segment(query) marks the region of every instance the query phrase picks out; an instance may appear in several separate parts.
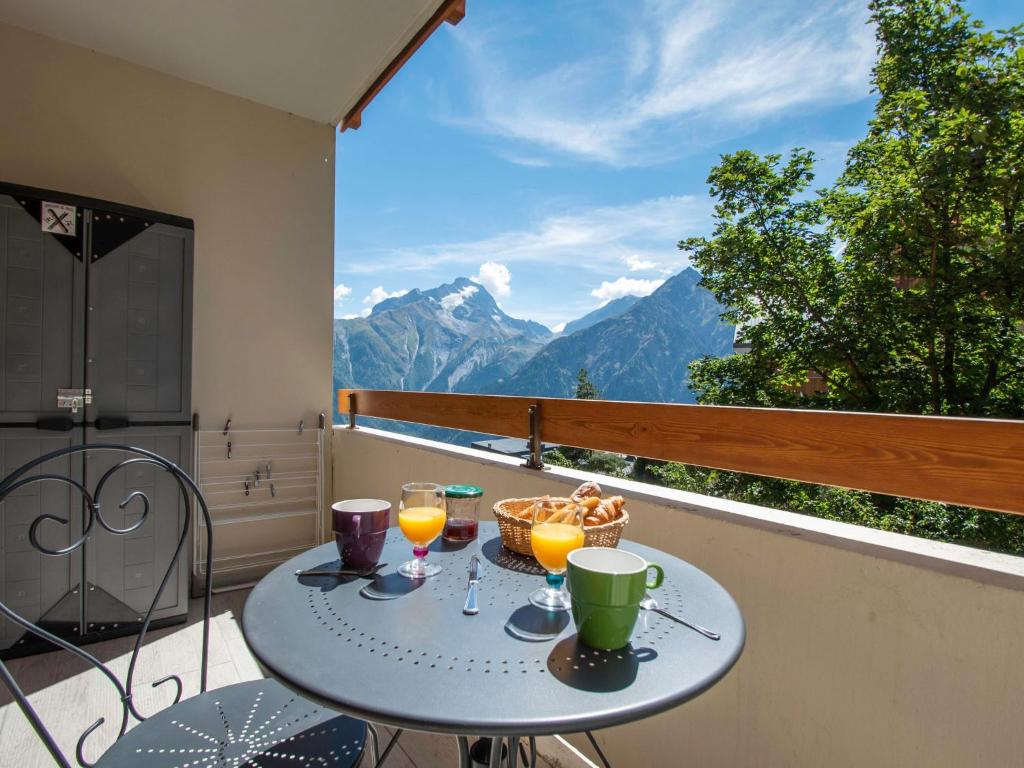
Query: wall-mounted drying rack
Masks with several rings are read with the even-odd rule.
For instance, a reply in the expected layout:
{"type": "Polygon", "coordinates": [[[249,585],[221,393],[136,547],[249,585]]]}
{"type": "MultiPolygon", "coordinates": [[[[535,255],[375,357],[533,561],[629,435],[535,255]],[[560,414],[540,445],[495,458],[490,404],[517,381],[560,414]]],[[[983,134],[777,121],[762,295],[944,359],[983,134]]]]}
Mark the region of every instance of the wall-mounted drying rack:
{"type": "MultiPolygon", "coordinates": [[[[214,589],[238,588],[250,584],[279,563],[321,542],[323,533],[323,444],[326,418],[321,414],[319,429],[307,428],[302,420],[290,428],[258,429],[236,429],[229,420],[219,429],[195,431],[196,480],[208,504],[214,529],[214,589]]],[[[192,576],[194,589],[205,578],[206,526],[200,521],[194,531],[192,576]]]]}

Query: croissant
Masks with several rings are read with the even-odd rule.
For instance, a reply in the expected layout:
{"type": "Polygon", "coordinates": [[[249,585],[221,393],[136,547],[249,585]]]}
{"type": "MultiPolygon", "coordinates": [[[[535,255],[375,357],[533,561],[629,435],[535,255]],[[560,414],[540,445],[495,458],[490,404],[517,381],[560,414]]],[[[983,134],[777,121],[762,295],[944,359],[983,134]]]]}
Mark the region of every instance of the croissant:
{"type": "Polygon", "coordinates": [[[560,522],[567,517],[568,507],[563,507],[552,512],[549,517],[542,522],[551,523],[556,523],[560,522]]]}
{"type": "Polygon", "coordinates": [[[592,497],[600,499],[602,495],[602,489],[595,481],[588,481],[579,486],[573,493],[571,497],[572,501],[579,503],[584,499],[592,497]]]}
{"type": "Polygon", "coordinates": [[[548,495],[535,499],[534,503],[514,514],[518,519],[531,522],[540,510],[549,514],[545,522],[558,522],[571,519],[574,513],[582,510],[584,526],[597,526],[615,521],[622,516],[626,501],[622,496],[612,496],[602,499],[602,490],[596,482],[588,481],[577,488],[569,499],[552,497],[548,495]]]}

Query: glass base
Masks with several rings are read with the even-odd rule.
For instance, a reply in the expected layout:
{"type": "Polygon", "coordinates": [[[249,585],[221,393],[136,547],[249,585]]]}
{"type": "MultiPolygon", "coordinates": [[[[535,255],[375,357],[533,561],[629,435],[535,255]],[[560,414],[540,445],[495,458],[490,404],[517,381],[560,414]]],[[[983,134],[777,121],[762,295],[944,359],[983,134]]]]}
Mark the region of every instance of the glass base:
{"type": "Polygon", "coordinates": [[[429,563],[422,559],[413,559],[402,564],[398,567],[397,571],[401,576],[412,579],[421,579],[437,575],[443,570],[440,565],[429,563]]]}
{"type": "Polygon", "coordinates": [[[571,606],[569,594],[564,589],[555,589],[551,587],[544,587],[536,590],[530,594],[529,599],[530,603],[537,607],[551,611],[569,611],[571,606]]]}

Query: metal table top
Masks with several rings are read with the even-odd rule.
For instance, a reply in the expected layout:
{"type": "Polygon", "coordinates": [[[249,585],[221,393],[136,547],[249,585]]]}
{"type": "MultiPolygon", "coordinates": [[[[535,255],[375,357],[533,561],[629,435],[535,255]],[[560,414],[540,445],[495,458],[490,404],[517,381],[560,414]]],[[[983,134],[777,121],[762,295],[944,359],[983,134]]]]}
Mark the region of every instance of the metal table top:
{"type": "Polygon", "coordinates": [[[243,630],[249,646],[262,663],[294,689],[364,719],[401,728],[461,735],[545,735],[603,728],[647,717],[685,702],[717,683],[736,662],[744,646],[745,630],[740,610],[726,590],[698,568],[660,551],[625,540],[619,546],[665,567],[665,586],[653,591],[661,607],[722,634],[717,643],[658,614],[642,611],[631,644],[620,651],[597,651],[578,642],[570,613],[548,613],[529,604],[528,594],[543,583],[543,573],[536,563],[502,548],[495,523],[482,523],[478,540],[461,546],[435,541],[427,560],[444,566],[442,574],[416,583],[395,573],[398,565],[411,557],[411,546],[396,527],[389,531],[381,560],[389,564],[376,578],[297,577],[295,570],[340,567],[334,542],[298,555],[265,576],[252,591],[243,613],[243,630]],[[479,616],[462,614],[471,554],[482,553],[485,572],[479,586],[479,616]]]}

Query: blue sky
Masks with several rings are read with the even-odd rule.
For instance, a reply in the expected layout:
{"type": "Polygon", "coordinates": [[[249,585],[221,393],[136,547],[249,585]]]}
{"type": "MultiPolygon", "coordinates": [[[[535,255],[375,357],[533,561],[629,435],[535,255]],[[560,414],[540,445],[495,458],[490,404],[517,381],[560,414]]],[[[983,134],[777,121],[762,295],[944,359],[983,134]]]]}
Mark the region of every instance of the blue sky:
{"type": "MultiPolygon", "coordinates": [[[[745,148],[761,152],[784,152],[797,145],[819,154],[818,179],[827,183],[839,172],[847,147],[863,134],[874,103],[868,85],[875,45],[865,2],[765,0],[468,0],[467,16],[456,28],[444,24],[364,112],[362,128],[337,136],[335,267],[335,317],[356,316],[387,296],[414,288],[426,289],[463,275],[484,284],[509,315],[539,321],[554,329],[625,293],[644,295],[687,264],[675,245],[681,238],[709,232],[711,207],[704,179],[721,154],[745,148]]],[[[994,28],[1024,21],[1024,0],[973,0],[966,7],[994,28]]]]}

